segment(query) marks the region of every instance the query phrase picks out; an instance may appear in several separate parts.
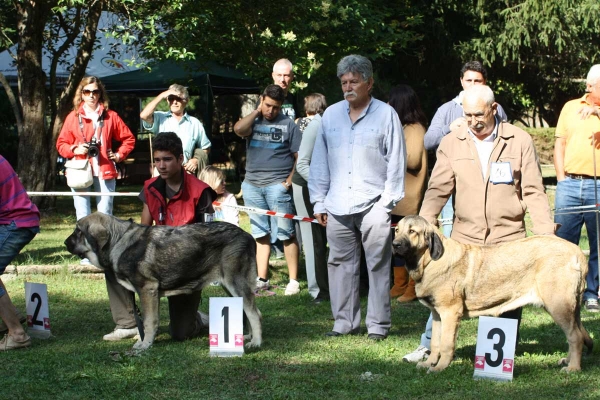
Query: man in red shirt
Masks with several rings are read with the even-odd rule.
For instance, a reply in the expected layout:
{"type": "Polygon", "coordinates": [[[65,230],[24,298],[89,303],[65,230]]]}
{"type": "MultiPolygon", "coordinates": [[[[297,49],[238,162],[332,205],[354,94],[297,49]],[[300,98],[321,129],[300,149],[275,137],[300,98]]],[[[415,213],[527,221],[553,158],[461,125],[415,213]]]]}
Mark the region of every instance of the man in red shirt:
{"type": "MultiPolygon", "coordinates": [[[[139,197],[144,203],[141,221],[142,225],[163,225],[176,226],[211,221],[214,213],[212,203],[216,198],[216,193],[206,184],[190,174],[186,174],[182,165],[183,159],[182,142],[174,132],[165,132],[158,135],[153,145],[153,152],[155,163],[159,176],[147,180],[139,197]]],[[[172,338],[179,341],[198,336],[201,330],[208,322],[208,317],[197,311],[201,298],[201,291],[186,295],[168,296],[170,320],[170,333],[172,338]]],[[[135,326],[133,297],[129,291],[115,281],[107,283],[111,311],[117,328],[111,333],[104,336],[104,340],[118,340],[134,337],[138,332],[135,326]]]]}

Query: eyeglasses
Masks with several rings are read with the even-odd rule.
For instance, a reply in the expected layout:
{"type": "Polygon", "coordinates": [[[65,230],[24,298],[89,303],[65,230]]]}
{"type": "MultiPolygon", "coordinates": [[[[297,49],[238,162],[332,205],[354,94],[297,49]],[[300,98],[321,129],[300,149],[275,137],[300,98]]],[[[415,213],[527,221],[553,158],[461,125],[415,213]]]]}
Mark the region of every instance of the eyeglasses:
{"type": "Polygon", "coordinates": [[[83,89],[82,92],[83,95],[88,96],[92,95],[96,96],[100,94],[100,90],[96,89],[95,90],[83,89]]]}
{"type": "Polygon", "coordinates": [[[167,98],[168,102],[172,103],[172,102],[176,101],[180,103],[184,103],[186,101],[180,97],[173,95],[169,95],[167,98]]]}
{"type": "Polygon", "coordinates": [[[473,119],[478,122],[483,122],[486,118],[491,109],[492,108],[488,108],[483,114],[470,114],[464,113],[463,116],[469,121],[473,119]]]}

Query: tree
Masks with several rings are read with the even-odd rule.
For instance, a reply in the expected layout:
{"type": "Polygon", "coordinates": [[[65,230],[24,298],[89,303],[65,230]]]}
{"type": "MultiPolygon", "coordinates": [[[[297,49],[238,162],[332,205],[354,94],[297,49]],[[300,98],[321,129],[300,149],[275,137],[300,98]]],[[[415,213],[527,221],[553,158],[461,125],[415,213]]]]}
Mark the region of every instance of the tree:
{"type": "MultiPolygon", "coordinates": [[[[1,28],[0,48],[7,48],[14,40],[17,45],[15,57],[18,69],[18,102],[5,77],[0,74],[0,80],[12,101],[19,131],[18,172],[23,183],[28,190],[44,191],[51,187],[56,170],[55,163],[57,156],[55,143],[65,118],[72,107],[72,100],[78,85],[84,75],[95,46],[98,24],[102,11],[112,11],[127,17],[120,24],[116,24],[107,32],[127,44],[135,42],[134,32],[144,39],[137,40],[141,47],[148,43],[149,53],[156,50],[152,44],[156,37],[164,34],[155,27],[157,16],[150,13],[139,19],[131,18],[131,14],[142,15],[144,9],[151,9],[158,5],[170,10],[182,6],[179,0],[148,1],[137,7],[131,0],[48,0],[44,1],[24,0],[13,0],[12,5],[15,17],[15,26],[5,25],[1,28]],[[56,68],[61,63],[67,63],[71,66],[69,75],[63,87],[57,87],[56,68]],[[42,51],[50,52],[52,60],[48,77],[42,68],[42,51]],[[70,47],[75,47],[78,51],[74,60],[66,60],[70,47]],[[138,14],[132,12],[133,7],[138,14]]],[[[11,18],[3,17],[3,22],[12,22],[11,18]]]]}
{"type": "Polygon", "coordinates": [[[217,0],[201,4],[188,2],[176,14],[164,15],[161,22],[170,33],[162,39],[162,48],[174,47],[193,52],[198,60],[211,60],[239,68],[258,80],[264,85],[270,82],[270,68],[277,59],[285,57],[294,63],[296,76],[295,89],[300,90],[310,85],[311,90],[321,90],[334,82],[336,64],[341,57],[356,52],[372,59],[375,63],[382,62],[400,49],[413,47],[421,38],[413,30],[423,22],[418,9],[413,8],[410,1],[389,2],[382,0],[370,0],[366,1],[350,0],[335,2],[328,0],[310,0],[290,2],[272,2],[265,6],[256,1],[238,0],[217,0]]]}
{"type": "Polygon", "coordinates": [[[107,32],[127,45],[135,44],[143,49],[145,57],[159,59],[186,59],[196,57],[203,60],[215,60],[227,65],[239,67],[266,83],[270,74],[265,74],[276,59],[286,56],[295,62],[298,77],[296,84],[299,90],[310,84],[314,87],[331,85],[337,61],[344,55],[355,52],[365,55],[376,61],[389,57],[400,49],[410,47],[421,39],[413,30],[422,23],[418,9],[412,8],[408,0],[392,3],[382,0],[332,2],[328,0],[311,0],[287,3],[273,3],[263,6],[254,0],[212,1],[170,0],[148,0],[136,3],[130,0],[48,0],[43,2],[31,0],[13,0],[12,5],[16,19],[14,28],[4,15],[0,22],[8,22],[1,30],[0,48],[6,48],[14,40],[17,45],[16,58],[18,69],[18,102],[0,73],[0,80],[14,100],[13,105],[19,128],[19,162],[17,170],[28,190],[45,191],[52,185],[56,158],[55,142],[71,104],[77,85],[83,77],[96,42],[96,33],[101,12],[109,10],[125,17],[107,32]],[[59,88],[56,81],[56,66],[65,62],[71,64],[70,74],[64,86],[59,88]],[[43,49],[52,55],[52,65],[47,77],[41,67],[43,49]],[[65,60],[67,50],[73,45],[77,50],[76,60],[65,60]]]}
{"type": "Polygon", "coordinates": [[[581,78],[584,78],[591,65],[599,61],[598,50],[600,43],[600,3],[596,0],[488,0],[477,2],[475,10],[479,19],[479,34],[462,42],[460,50],[462,54],[477,54],[484,62],[493,65],[496,76],[500,75],[516,106],[530,103],[539,119],[547,121],[551,126],[555,125],[560,111],[566,100],[580,95],[582,91],[581,78]]]}

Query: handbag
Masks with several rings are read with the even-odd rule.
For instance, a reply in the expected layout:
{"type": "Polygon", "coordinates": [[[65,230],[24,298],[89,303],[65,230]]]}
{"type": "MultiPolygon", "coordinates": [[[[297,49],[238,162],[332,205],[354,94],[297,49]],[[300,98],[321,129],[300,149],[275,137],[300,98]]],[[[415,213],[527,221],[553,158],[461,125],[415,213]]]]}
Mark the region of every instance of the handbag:
{"type": "Polygon", "coordinates": [[[93,178],[92,169],[88,159],[71,159],[65,163],[67,183],[68,186],[74,189],[81,189],[89,187],[93,184],[93,178]]]}

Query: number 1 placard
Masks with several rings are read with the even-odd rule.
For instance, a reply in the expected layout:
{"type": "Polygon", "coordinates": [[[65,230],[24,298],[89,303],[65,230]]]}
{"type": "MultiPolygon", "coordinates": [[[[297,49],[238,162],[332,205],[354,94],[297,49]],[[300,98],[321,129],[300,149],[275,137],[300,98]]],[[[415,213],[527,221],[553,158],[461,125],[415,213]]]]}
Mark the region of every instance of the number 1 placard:
{"type": "Polygon", "coordinates": [[[47,288],[46,284],[25,282],[25,289],[28,331],[29,335],[34,337],[43,339],[51,337],[50,325],[48,301],[47,288]]]}
{"type": "Polygon", "coordinates": [[[224,357],[237,356],[242,356],[244,352],[243,321],[243,299],[240,297],[211,297],[209,300],[209,354],[213,356],[220,356],[224,357]]]}
{"type": "Polygon", "coordinates": [[[474,378],[485,378],[499,380],[512,381],[518,321],[516,319],[485,317],[479,317],[478,335],[477,340],[474,370],[474,378]]]}

